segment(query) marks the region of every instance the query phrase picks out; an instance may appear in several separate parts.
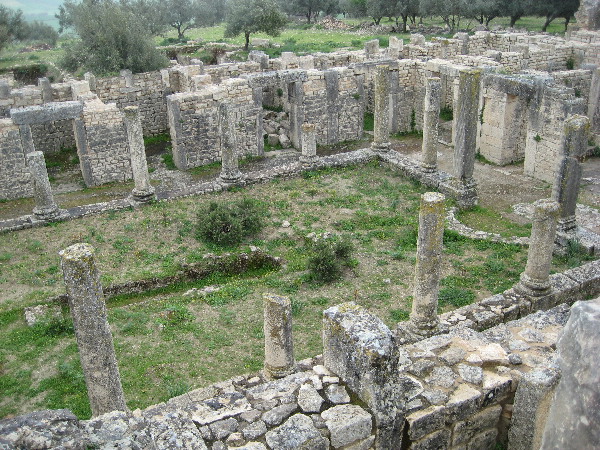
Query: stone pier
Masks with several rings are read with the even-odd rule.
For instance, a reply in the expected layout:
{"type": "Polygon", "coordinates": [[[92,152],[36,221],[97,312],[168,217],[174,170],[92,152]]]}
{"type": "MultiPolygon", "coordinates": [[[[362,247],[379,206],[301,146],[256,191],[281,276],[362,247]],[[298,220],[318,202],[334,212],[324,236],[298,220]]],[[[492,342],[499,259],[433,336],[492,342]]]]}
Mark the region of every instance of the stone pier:
{"type": "Polygon", "coordinates": [[[295,371],[295,365],[292,335],[292,320],[291,303],[289,298],[270,294],[265,294],[263,298],[264,308],[265,363],[264,368],[265,375],[270,378],[281,378],[291,374],[295,371]]]}
{"type": "Polygon", "coordinates": [[[155,199],[155,191],[150,182],[147,164],[143,134],[139,110],[138,106],[129,106],[124,108],[124,118],[130,153],[131,164],[135,186],[132,192],[132,199],[134,203],[146,203],[155,199]]]}
{"type": "Polygon", "coordinates": [[[389,140],[390,129],[390,125],[389,76],[389,67],[384,65],[379,65],[376,70],[374,92],[374,137],[371,147],[376,150],[385,151],[389,150],[391,144],[389,140]]]}
{"type": "Polygon", "coordinates": [[[61,212],[54,200],[45,162],[44,154],[40,151],[34,151],[27,154],[27,164],[33,180],[35,201],[36,205],[33,210],[33,214],[36,219],[44,221],[56,219],[60,216],[61,212]]]}
{"type": "Polygon", "coordinates": [[[439,319],[437,313],[438,304],[439,282],[441,273],[443,246],[443,238],[445,214],[445,196],[439,193],[429,192],[422,195],[419,217],[419,225],[414,285],[414,291],[412,309],[410,317],[410,324],[420,336],[430,336],[435,333],[439,325],[439,319]]]}
{"type": "Polygon", "coordinates": [[[232,184],[238,182],[243,177],[239,169],[239,160],[236,151],[236,143],[235,128],[231,116],[230,107],[222,103],[219,108],[219,133],[221,138],[222,164],[220,179],[223,183],[232,184]]]}
{"type": "Polygon", "coordinates": [[[36,151],[33,139],[31,128],[29,124],[19,124],[19,129],[22,147],[25,154],[28,154],[36,151]]]}
{"type": "Polygon", "coordinates": [[[467,208],[477,204],[477,195],[475,182],[473,176],[476,151],[476,140],[479,117],[478,113],[481,70],[476,69],[460,70],[459,76],[458,99],[455,112],[456,118],[455,124],[454,173],[458,205],[462,208],[467,208]]]}
{"type": "Polygon", "coordinates": [[[92,414],[96,416],[116,410],[123,411],[127,409],[125,402],[110,329],[107,319],[107,313],[100,279],[100,275],[95,263],[94,248],[88,244],[79,243],[62,250],[59,254],[61,258],[61,264],[72,316],[80,358],[85,378],[92,414]]]}
{"type": "Polygon", "coordinates": [[[426,94],[424,104],[423,135],[421,163],[424,171],[429,172],[434,172],[437,168],[437,153],[438,137],[439,119],[441,95],[441,79],[437,77],[429,77],[426,82],[426,94]]]}
{"type": "Polygon", "coordinates": [[[521,276],[519,283],[515,285],[515,289],[518,293],[536,297],[545,295],[549,293],[551,289],[549,275],[555,239],[557,219],[559,208],[558,203],[549,199],[543,199],[534,202],[534,214],[526,267],[525,271],[521,276]]]}
{"type": "Polygon", "coordinates": [[[316,128],[314,124],[304,123],[306,124],[302,124],[301,145],[301,151],[300,162],[305,165],[309,165],[313,163],[317,160],[316,149],[316,128]]]}
{"type": "Polygon", "coordinates": [[[597,448],[600,442],[600,396],[597,389],[600,384],[600,354],[597,347],[600,336],[600,298],[589,301],[578,301],[572,307],[569,319],[557,344],[561,377],[557,387],[553,401],[550,407],[540,448],[545,450],[556,449],[588,449],[597,448]]]}

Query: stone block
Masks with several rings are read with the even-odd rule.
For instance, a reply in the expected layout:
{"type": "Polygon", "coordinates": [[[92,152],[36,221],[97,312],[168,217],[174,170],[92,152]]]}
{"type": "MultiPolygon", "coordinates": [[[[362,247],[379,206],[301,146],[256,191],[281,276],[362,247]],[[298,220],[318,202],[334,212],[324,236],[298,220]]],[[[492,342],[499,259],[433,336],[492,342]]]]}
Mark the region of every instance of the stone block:
{"type": "Polygon", "coordinates": [[[329,450],[329,440],[323,436],[314,425],[311,418],[302,414],[296,414],[288,419],[284,424],[270,431],[266,435],[266,442],[269,447],[274,450],[329,450]]]}
{"type": "Polygon", "coordinates": [[[324,411],[321,415],[325,422],[330,434],[331,445],[335,448],[339,448],[367,438],[371,433],[372,427],[372,418],[370,414],[360,407],[356,405],[339,405],[324,411]]]}
{"type": "Polygon", "coordinates": [[[421,438],[426,435],[444,427],[447,414],[446,408],[439,406],[432,406],[426,409],[417,411],[405,417],[409,427],[408,434],[411,440],[416,440],[421,438]]]}

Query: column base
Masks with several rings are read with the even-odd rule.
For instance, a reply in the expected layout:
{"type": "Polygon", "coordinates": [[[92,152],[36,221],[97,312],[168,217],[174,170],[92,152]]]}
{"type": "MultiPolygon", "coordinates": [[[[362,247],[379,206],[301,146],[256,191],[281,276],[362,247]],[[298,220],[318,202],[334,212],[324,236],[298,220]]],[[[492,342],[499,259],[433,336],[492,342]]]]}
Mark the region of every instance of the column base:
{"type": "Polygon", "coordinates": [[[35,207],[33,210],[32,218],[36,221],[49,221],[58,220],[66,217],[69,214],[64,210],[59,209],[55,204],[53,207],[47,207],[43,208],[35,207]]]}
{"type": "Polygon", "coordinates": [[[437,165],[435,164],[430,164],[421,162],[421,169],[423,173],[433,173],[437,171],[437,165]]]}
{"type": "Polygon", "coordinates": [[[313,156],[309,156],[301,155],[299,158],[299,162],[304,166],[308,166],[312,165],[318,161],[319,157],[315,155],[313,156]]]}
{"type": "Polygon", "coordinates": [[[410,321],[398,323],[396,330],[396,337],[400,345],[411,344],[430,337],[436,335],[448,333],[449,329],[447,325],[443,324],[436,320],[425,324],[417,324],[409,320],[410,321]]]}
{"type": "Polygon", "coordinates": [[[264,374],[267,379],[276,379],[283,378],[296,372],[297,368],[295,362],[292,366],[280,367],[273,367],[267,364],[265,364],[263,371],[264,374]]]}
{"type": "Polygon", "coordinates": [[[238,170],[234,171],[222,171],[219,177],[219,181],[224,184],[233,184],[237,183],[242,180],[243,177],[241,172],[238,170]]]}
{"type": "Polygon", "coordinates": [[[477,190],[477,186],[474,179],[464,180],[453,178],[439,187],[444,190],[457,201],[458,207],[462,210],[472,208],[478,204],[477,190]]]}
{"type": "Polygon", "coordinates": [[[521,274],[520,280],[514,287],[515,292],[522,295],[533,297],[539,297],[547,295],[551,293],[552,289],[550,284],[549,279],[544,281],[535,280],[528,276],[526,273],[521,274]]]}
{"type": "Polygon", "coordinates": [[[134,189],[131,193],[130,200],[138,204],[143,204],[148,203],[154,201],[156,197],[154,189],[143,191],[134,189]]]}
{"type": "Polygon", "coordinates": [[[371,148],[376,151],[385,152],[389,151],[391,147],[391,143],[389,142],[372,142],[371,144],[371,148]]]}
{"type": "Polygon", "coordinates": [[[569,234],[572,233],[574,237],[576,230],[577,226],[576,219],[575,215],[564,218],[559,218],[557,222],[557,233],[569,234]]]}

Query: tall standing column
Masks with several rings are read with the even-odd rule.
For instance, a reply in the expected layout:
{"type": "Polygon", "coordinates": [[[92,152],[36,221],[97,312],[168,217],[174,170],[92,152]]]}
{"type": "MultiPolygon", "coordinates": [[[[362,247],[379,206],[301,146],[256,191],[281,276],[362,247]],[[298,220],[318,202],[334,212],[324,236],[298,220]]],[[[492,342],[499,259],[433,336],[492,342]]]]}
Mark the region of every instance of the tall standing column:
{"type": "Polygon", "coordinates": [[[389,140],[390,128],[389,124],[390,120],[389,91],[389,66],[381,65],[376,68],[374,91],[374,139],[372,143],[372,148],[383,151],[389,150],[391,144],[389,140]]]}
{"type": "Polygon", "coordinates": [[[481,71],[477,69],[460,70],[459,79],[457,109],[455,110],[456,120],[454,159],[454,175],[456,180],[457,198],[460,207],[465,208],[473,206],[477,203],[476,185],[473,176],[476,151],[476,140],[479,117],[478,112],[481,71]]]}
{"type": "Polygon", "coordinates": [[[532,296],[542,296],[548,294],[551,288],[549,280],[549,275],[553,251],[559,207],[558,203],[549,199],[543,199],[534,202],[534,214],[526,267],[525,272],[521,274],[520,282],[515,286],[515,290],[522,294],[532,296]]]}
{"type": "Polygon", "coordinates": [[[135,186],[132,192],[132,198],[134,202],[145,203],[155,199],[155,191],[150,182],[147,164],[143,134],[138,106],[129,106],[124,108],[124,116],[130,153],[130,158],[135,186]]]}
{"type": "Polygon", "coordinates": [[[46,166],[44,155],[41,151],[34,151],[26,155],[28,167],[33,179],[35,201],[36,205],[33,210],[34,217],[39,220],[50,220],[55,219],[60,215],[60,211],[54,200],[46,166]]]}
{"type": "Polygon", "coordinates": [[[232,122],[230,107],[225,104],[221,104],[219,108],[219,127],[221,142],[222,170],[220,176],[221,181],[229,184],[238,182],[243,177],[239,169],[239,163],[238,156],[236,152],[236,141],[235,128],[232,122]]]}
{"type": "Polygon", "coordinates": [[[263,298],[264,308],[265,363],[264,366],[264,371],[267,377],[272,378],[282,378],[294,372],[295,368],[292,334],[292,320],[291,303],[289,298],[270,294],[265,294],[263,298]]]}
{"type": "Polygon", "coordinates": [[[429,77],[426,82],[426,94],[424,104],[423,139],[422,146],[422,158],[421,162],[424,171],[429,172],[434,172],[437,168],[437,151],[440,107],[441,93],[441,80],[437,77],[429,77]]]}
{"type": "Polygon", "coordinates": [[[88,244],[80,243],[66,248],[59,253],[75,331],[76,339],[87,388],[92,414],[96,416],[115,410],[127,410],[126,406],[114,349],[111,331],[107,319],[107,314],[99,272],[96,266],[94,256],[94,248],[88,244]]]}
{"type": "Polygon", "coordinates": [[[445,217],[445,196],[439,193],[429,192],[422,195],[419,217],[419,225],[413,301],[410,322],[420,336],[431,336],[439,326],[439,319],[437,314],[439,286],[442,262],[444,221],[445,217]]]}
{"type": "Polygon", "coordinates": [[[305,165],[309,165],[313,163],[317,160],[316,149],[316,128],[314,124],[304,123],[306,124],[302,124],[301,144],[301,152],[300,161],[305,165]]]}

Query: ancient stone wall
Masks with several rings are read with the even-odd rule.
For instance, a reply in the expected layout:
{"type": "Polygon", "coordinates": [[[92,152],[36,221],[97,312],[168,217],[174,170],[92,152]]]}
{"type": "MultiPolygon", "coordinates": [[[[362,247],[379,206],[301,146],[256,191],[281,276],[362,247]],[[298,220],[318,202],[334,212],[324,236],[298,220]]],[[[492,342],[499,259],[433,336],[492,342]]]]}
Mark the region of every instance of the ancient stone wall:
{"type": "Polygon", "coordinates": [[[75,121],[76,134],[78,154],[84,179],[87,186],[95,186],[110,182],[122,182],[131,179],[132,175],[126,134],[122,114],[114,103],[106,104],[96,99],[85,102],[82,119],[75,121]]]}
{"type": "Polygon", "coordinates": [[[20,139],[19,127],[13,123],[11,119],[0,119],[0,155],[1,159],[0,168],[0,199],[12,199],[33,196],[33,186],[31,180],[31,176],[25,158],[20,139]]]}
{"type": "Polygon", "coordinates": [[[187,169],[220,160],[221,152],[221,137],[219,131],[218,109],[220,103],[225,103],[231,106],[236,130],[236,140],[238,152],[238,156],[259,155],[262,149],[259,145],[258,117],[261,111],[255,104],[252,90],[246,81],[241,79],[231,79],[225,81],[219,86],[209,85],[203,89],[195,92],[173,94],[167,98],[168,112],[174,159],[176,166],[180,169],[187,169]]]}

